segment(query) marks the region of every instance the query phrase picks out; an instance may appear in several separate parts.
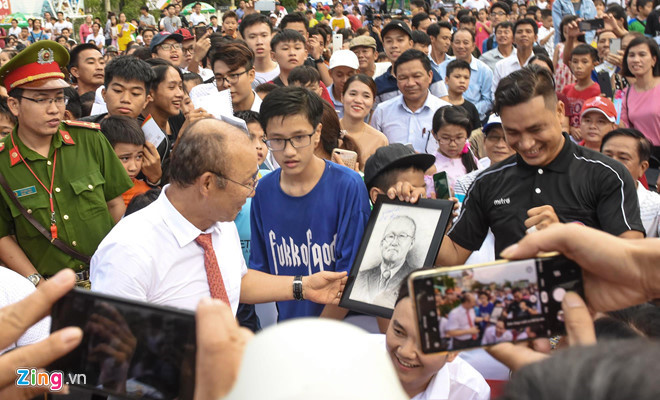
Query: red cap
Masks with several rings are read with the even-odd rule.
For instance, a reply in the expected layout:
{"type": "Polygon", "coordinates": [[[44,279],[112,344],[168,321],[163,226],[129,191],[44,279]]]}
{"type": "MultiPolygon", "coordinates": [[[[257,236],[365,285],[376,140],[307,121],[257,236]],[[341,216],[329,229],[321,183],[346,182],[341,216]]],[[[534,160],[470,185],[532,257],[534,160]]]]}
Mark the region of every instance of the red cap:
{"type": "Polygon", "coordinates": [[[610,99],[605,97],[596,96],[587,100],[582,107],[581,118],[588,112],[595,111],[599,112],[605,116],[612,123],[616,122],[617,117],[617,113],[616,109],[614,105],[610,99]]]}
{"type": "Polygon", "coordinates": [[[178,34],[179,34],[183,37],[183,41],[192,40],[194,39],[194,36],[191,34],[189,29],[184,28],[180,28],[173,33],[178,34]]]}

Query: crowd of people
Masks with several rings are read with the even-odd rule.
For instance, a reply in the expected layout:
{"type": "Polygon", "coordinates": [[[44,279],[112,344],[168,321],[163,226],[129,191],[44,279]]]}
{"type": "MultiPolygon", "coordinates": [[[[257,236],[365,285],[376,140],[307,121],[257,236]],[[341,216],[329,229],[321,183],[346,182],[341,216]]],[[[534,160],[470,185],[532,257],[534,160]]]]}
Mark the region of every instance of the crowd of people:
{"type": "MultiPolygon", "coordinates": [[[[378,195],[409,202],[438,197],[432,176],[444,172],[455,211],[441,243],[434,266],[462,265],[535,255],[534,250],[559,250],[585,267],[586,303],[601,312],[593,323],[580,298],[569,294],[564,301],[566,319],[579,320],[567,334],[593,336],[582,345],[613,338],[658,338],[657,296],[654,239],[660,236],[660,101],[660,2],[583,0],[430,2],[411,0],[409,10],[392,10],[386,1],[335,1],[329,5],[298,0],[296,8],[261,11],[258,2],[242,1],[221,15],[201,13],[201,3],[193,3],[190,16],[181,14],[183,4],[175,0],[156,12],[144,5],[138,15],[108,13],[105,20],[88,15],[77,30],[61,13],[31,19],[25,28],[15,20],[0,41],[0,295],[0,328],[14,309],[35,308],[9,331],[0,330],[0,349],[13,350],[0,358],[0,393],[14,393],[2,360],[48,342],[49,324],[37,317],[75,284],[99,293],[198,312],[199,324],[225,324],[217,340],[233,349],[225,366],[227,379],[214,382],[207,369],[197,377],[201,399],[227,395],[235,381],[244,396],[257,388],[243,387],[238,367],[251,334],[270,324],[309,316],[353,322],[363,316],[339,306],[378,195]],[[629,270],[601,271],[598,262],[609,265],[629,254],[604,255],[618,248],[638,255],[629,270]],[[590,30],[584,23],[596,19],[603,26],[590,30]]],[[[422,354],[412,304],[404,279],[391,319],[373,318],[373,338],[393,362],[387,369],[399,378],[402,399],[485,399],[500,393],[491,376],[547,357],[549,339],[533,340],[525,353],[501,343],[541,336],[533,328],[507,329],[505,321],[538,314],[541,308],[539,288],[531,281],[481,288],[457,287],[435,295],[441,333],[451,344],[451,354],[422,354]],[[490,354],[457,350],[496,344],[490,354]]],[[[69,329],[66,340],[48,353],[57,358],[80,341],[80,332],[69,329]]],[[[538,377],[528,372],[504,396],[527,399],[523,379],[531,386],[538,377]]],[[[214,341],[198,339],[198,362],[214,362],[218,352],[203,353],[214,341]]],[[[392,276],[402,266],[381,262],[379,276],[392,276]]],[[[405,246],[406,234],[389,238],[392,247],[405,246]]],[[[644,398],[644,388],[629,387],[629,398],[644,398]]],[[[648,341],[649,355],[659,346],[648,341]]]]}

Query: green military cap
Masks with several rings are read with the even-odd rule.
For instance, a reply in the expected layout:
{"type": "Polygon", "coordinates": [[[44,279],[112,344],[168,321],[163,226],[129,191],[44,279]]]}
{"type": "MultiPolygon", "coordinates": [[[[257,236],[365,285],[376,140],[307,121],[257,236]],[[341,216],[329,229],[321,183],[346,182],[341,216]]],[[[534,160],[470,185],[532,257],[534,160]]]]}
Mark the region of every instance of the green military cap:
{"type": "Polygon", "coordinates": [[[42,40],[34,43],[26,48],[15,56],[0,69],[0,85],[4,85],[8,92],[17,87],[35,89],[58,89],[70,86],[64,79],[65,75],[60,69],[66,67],[69,61],[69,53],[64,47],[54,41],[46,40],[42,40]]]}

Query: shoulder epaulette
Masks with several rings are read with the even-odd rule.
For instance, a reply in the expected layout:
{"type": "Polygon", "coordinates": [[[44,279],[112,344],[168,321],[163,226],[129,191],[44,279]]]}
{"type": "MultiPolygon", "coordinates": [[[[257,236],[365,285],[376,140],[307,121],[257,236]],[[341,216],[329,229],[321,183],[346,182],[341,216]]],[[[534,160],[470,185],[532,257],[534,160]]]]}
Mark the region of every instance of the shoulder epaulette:
{"type": "Polygon", "coordinates": [[[5,147],[5,143],[4,142],[0,142],[0,152],[4,151],[5,147]]]}
{"type": "Polygon", "coordinates": [[[78,121],[64,120],[63,123],[68,126],[79,127],[87,128],[89,129],[100,130],[100,124],[92,122],[78,121]]]}

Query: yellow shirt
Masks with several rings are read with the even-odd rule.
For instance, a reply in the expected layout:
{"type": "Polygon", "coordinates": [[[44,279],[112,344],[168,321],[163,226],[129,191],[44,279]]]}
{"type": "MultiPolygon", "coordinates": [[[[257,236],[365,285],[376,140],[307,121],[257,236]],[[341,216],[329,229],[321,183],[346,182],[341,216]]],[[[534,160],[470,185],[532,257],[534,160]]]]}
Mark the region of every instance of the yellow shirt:
{"type": "Polygon", "coordinates": [[[136,29],[131,23],[126,23],[122,25],[118,25],[117,29],[118,31],[118,50],[121,52],[125,51],[128,43],[135,39],[131,36],[136,29]]]}

